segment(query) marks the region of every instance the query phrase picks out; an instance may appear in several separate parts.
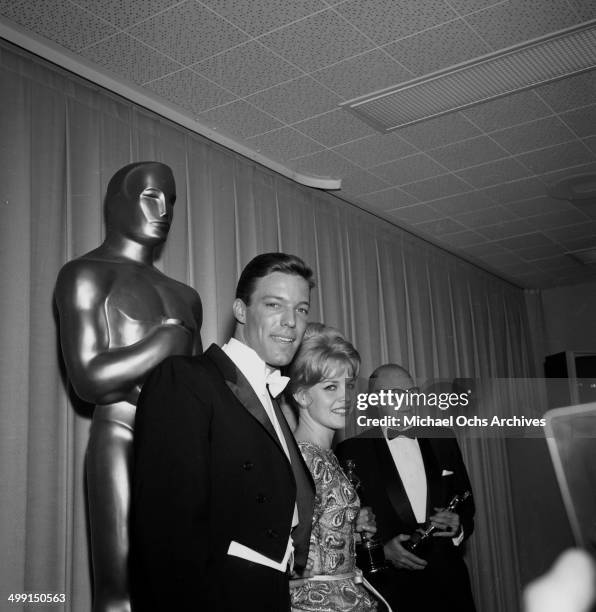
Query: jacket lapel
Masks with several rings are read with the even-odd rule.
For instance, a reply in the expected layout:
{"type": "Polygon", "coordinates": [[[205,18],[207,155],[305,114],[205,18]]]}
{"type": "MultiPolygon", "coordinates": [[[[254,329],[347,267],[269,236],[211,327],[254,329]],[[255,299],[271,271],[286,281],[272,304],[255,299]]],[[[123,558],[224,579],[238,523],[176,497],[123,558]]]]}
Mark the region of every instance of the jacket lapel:
{"type": "Polygon", "coordinates": [[[249,382],[228,357],[217,345],[212,344],[204,355],[209,358],[222,375],[227,386],[237,399],[244,407],[261,425],[267,432],[279,448],[281,452],[285,455],[272,424],[260,400],[255,393],[249,382]]]}
{"type": "Polygon", "coordinates": [[[294,437],[276,399],[272,398],[272,403],[281,429],[284,436],[290,457],[290,462],[296,485],[296,500],[299,522],[292,532],[292,537],[295,549],[294,558],[296,567],[302,568],[306,565],[309,549],[312,518],[315,496],[315,485],[309,469],[305,462],[294,437]]]}
{"type": "Polygon", "coordinates": [[[377,456],[377,460],[388,497],[394,510],[402,522],[406,525],[413,527],[417,525],[417,522],[397,468],[396,468],[390,451],[382,432],[379,431],[380,437],[374,437],[373,442],[377,456]]]}
{"type": "Polygon", "coordinates": [[[434,506],[438,507],[442,505],[441,484],[441,477],[439,465],[431,444],[431,440],[427,438],[418,438],[421,453],[425,469],[427,481],[427,492],[426,515],[427,517],[434,513],[434,506]]]}

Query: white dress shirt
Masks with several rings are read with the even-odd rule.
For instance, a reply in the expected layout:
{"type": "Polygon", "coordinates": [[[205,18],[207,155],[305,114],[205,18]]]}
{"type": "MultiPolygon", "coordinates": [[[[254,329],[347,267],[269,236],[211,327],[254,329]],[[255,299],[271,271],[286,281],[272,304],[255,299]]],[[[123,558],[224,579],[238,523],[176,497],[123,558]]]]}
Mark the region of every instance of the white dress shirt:
{"type": "Polygon", "coordinates": [[[425,468],[418,440],[402,436],[398,436],[389,441],[384,430],[385,438],[389,447],[390,452],[403,484],[417,522],[423,524],[426,520],[427,482],[425,468]]]}
{"type": "MultiPolygon", "coordinates": [[[[403,484],[417,522],[424,523],[427,519],[426,513],[427,491],[427,479],[423,460],[419,444],[417,439],[404,436],[398,436],[389,441],[387,437],[387,430],[383,428],[383,433],[395,465],[403,484]]],[[[452,539],[454,545],[459,546],[464,538],[462,527],[459,534],[452,539]]],[[[434,513],[434,508],[429,510],[434,513]]]]}
{"type": "MultiPolygon", "coordinates": [[[[289,461],[290,457],[285,438],[275,413],[269,392],[266,385],[266,379],[274,370],[267,365],[254,350],[235,338],[231,338],[228,342],[222,346],[222,350],[232,361],[248,381],[264,408],[272,424],[281,445],[289,461]]],[[[233,540],[228,548],[228,554],[238,557],[285,572],[289,564],[292,565],[293,542],[289,533],[286,552],[281,562],[277,562],[233,540]]],[[[292,524],[292,528],[298,524],[298,511],[295,503],[292,524]]]]}

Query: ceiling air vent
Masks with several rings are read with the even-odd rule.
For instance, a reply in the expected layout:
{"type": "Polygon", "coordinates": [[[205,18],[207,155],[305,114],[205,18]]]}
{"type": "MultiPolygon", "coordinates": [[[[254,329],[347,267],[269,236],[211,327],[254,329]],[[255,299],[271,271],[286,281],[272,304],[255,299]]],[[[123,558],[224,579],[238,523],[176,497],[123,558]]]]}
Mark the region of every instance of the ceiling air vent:
{"type": "Polygon", "coordinates": [[[385,132],[461,109],[524,89],[529,88],[596,67],[596,19],[586,24],[558,32],[506,50],[420,78],[346,102],[340,105],[380,131],[385,132]]]}

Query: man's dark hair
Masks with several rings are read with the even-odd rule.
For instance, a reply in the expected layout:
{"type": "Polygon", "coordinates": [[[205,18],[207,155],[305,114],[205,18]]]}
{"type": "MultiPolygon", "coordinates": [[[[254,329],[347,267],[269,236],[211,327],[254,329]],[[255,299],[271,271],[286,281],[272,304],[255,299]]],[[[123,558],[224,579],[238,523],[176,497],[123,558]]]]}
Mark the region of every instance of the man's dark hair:
{"type": "Polygon", "coordinates": [[[300,276],[308,282],[310,290],[314,287],[313,274],[312,270],[305,264],[303,260],[296,256],[280,252],[274,252],[261,254],[252,259],[245,267],[241,275],[237,285],[236,298],[241,300],[248,306],[258,280],[274,272],[279,272],[292,275],[300,276]]]}

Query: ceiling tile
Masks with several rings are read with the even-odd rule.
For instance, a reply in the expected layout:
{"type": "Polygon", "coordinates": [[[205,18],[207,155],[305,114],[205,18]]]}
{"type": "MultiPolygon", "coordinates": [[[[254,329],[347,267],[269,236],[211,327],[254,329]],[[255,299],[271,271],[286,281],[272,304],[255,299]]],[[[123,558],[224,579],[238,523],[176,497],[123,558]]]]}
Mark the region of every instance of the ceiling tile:
{"type": "Polygon", "coordinates": [[[553,212],[568,211],[573,208],[568,202],[548,197],[547,195],[539,197],[511,203],[503,205],[509,210],[520,217],[528,217],[545,214],[553,212]]]}
{"type": "Polygon", "coordinates": [[[245,138],[271,131],[282,126],[282,124],[272,117],[262,112],[251,105],[241,100],[206,111],[199,116],[199,120],[206,125],[215,129],[245,138]]]}
{"type": "Polygon", "coordinates": [[[443,218],[435,220],[423,222],[416,225],[416,228],[426,233],[436,236],[442,236],[466,230],[467,228],[451,218],[443,218]]]}
{"type": "Polygon", "coordinates": [[[222,18],[193,0],[188,0],[148,19],[130,29],[129,33],[145,43],[179,61],[184,64],[188,65],[210,56],[247,40],[248,36],[222,18]]]}
{"type": "Polygon", "coordinates": [[[369,168],[385,162],[411,155],[415,152],[415,148],[393,132],[389,134],[377,134],[333,148],[335,151],[363,168],[369,168]]]}
{"type": "Polygon", "coordinates": [[[301,75],[301,71],[277,56],[256,41],[251,41],[192,65],[192,69],[240,96],[244,96],[294,78],[301,75]]]}
{"type": "Polygon", "coordinates": [[[342,178],[342,186],[339,195],[343,193],[355,195],[367,194],[380,188],[386,184],[383,181],[379,181],[379,178],[364,170],[352,170],[342,178]]]}
{"type": "Polygon", "coordinates": [[[516,236],[500,240],[495,244],[511,250],[518,250],[526,248],[542,247],[547,246],[554,246],[553,242],[543,234],[539,232],[527,234],[520,236],[516,236]]]}
{"type": "Polygon", "coordinates": [[[464,116],[459,113],[453,113],[396,130],[395,132],[403,138],[415,146],[423,150],[433,149],[447,144],[464,140],[480,134],[480,130],[471,124],[464,116]]]}
{"type": "Polygon", "coordinates": [[[455,219],[464,225],[469,229],[475,229],[481,227],[488,226],[515,219],[514,215],[505,209],[499,206],[495,207],[487,208],[473,211],[456,215],[455,219]]]}
{"type": "Polygon", "coordinates": [[[382,178],[391,184],[397,185],[401,185],[444,174],[445,170],[442,166],[431,159],[425,154],[420,153],[415,155],[396,160],[388,163],[371,168],[370,171],[382,178]]]}
{"type": "Polygon", "coordinates": [[[323,115],[295,124],[296,129],[297,129],[326,146],[331,147],[363,137],[374,133],[373,129],[359,120],[354,116],[340,108],[323,115]]]}
{"type": "Polygon", "coordinates": [[[468,14],[488,7],[489,6],[497,4],[503,0],[447,0],[448,4],[454,8],[459,14],[468,14]]]}
{"type": "Polygon", "coordinates": [[[593,103],[596,90],[596,70],[586,72],[563,79],[554,82],[540,87],[534,90],[554,111],[561,112],[588,105],[593,103]]]}
{"type": "Polygon", "coordinates": [[[509,237],[522,234],[531,233],[534,229],[524,220],[514,220],[510,221],[505,221],[495,225],[481,228],[476,230],[490,240],[498,240],[509,237]]]}
{"type": "Polygon", "coordinates": [[[122,29],[126,28],[157,13],[167,9],[173,5],[179,3],[179,0],[146,0],[134,2],[119,0],[73,0],[73,2],[98,16],[122,29]]]}
{"type": "Polygon", "coordinates": [[[513,277],[518,279],[527,276],[538,276],[545,271],[538,269],[535,263],[521,260],[521,263],[519,263],[502,266],[501,270],[509,277],[513,277]]]}
{"type": "Polygon", "coordinates": [[[576,209],[574,210],[569,210],[554,212],[527,218],[527,222],[537,229],[543,231],[580,223],[588,221],[588,218],[583,213],[576,209]]]}
{"type": "Polygon", "coordinates": [[[291,128],[286,127],[247,139],[247,143],[258,152],[268,156],[270,155],[282,160],[286,160],[295,158],[305,156],[320,150],[323,146],[291,128]]]}
{"type": "Polygon", "coordinates": [[[501,97],[497,99],[477,105],[468,109],[461,111],[464,116],[481,129],[488,132],[532,121],[552,114],[552,110],[542,101],[534,91],[524,91],[501,97]]]}
{"type": "Polygon", "coordinates": [[[596,162],[589,162],[591,163],[584,164],[570,168],[547,173],[541,175],[540,179],[548,185],[552,185],[562,180],[579,175],[592,174],[596,174],[596,162]]]}
{"type": "Polygon", "coordinates": [[[511,159],[503,159],[486,164],[483,164],[478,166],[457,172],[456,175],[469,184],[476,188],[482,188],[522,178],[531,175],[530,171],[515,160],[511,159]]]}
{"type": "Polygon", "coordinates": [[[552,285],[557,287],[566,285],[583,283],[592,281],[596,275],[596,270],[594,266],[587,265],[569,271],[565,270],[561,271],[551,272],[552,275],[556,275],[552,285]]]}
{"type": "MultiPolygon", "coordinates": [[[[503,267],[502,270],[506,278],[510,278],[513,283],[519,284],[524,288],[543,288],[551,286],[553,280],[549,274],[539,271],[533,272],[529,272],[525,274],[507,274],[509,267],[503,267]]],[[[519,269],[521,266],[516,266],[511,269],[519,269]]],[[[529,267],[532,265],[527,262],[525,265],[529,267]]]]}
{"type": "Polygon", "coordinates": [[[404,192],[398,188],[392,188],[362,196],[359,198],[377,209],[384,210],[388,210],[411,205],[417,200],[412,196],[404,192]]]}
{"type": "Polygon", "coordinates": [[[526,152],[575,139],[573,133],[556,117],[548,117],[539,120],[498,131],[492,132],[491,137],[504,148],[514,154],[526,152]]]}
{"type": "Polygon", "coordinates": [[[592,220],[596,218],[596,197],[591,198],[593,199],[587,200],[579,200],[574,202],[570,202],[575,210],[580,212],[588,218],[592,220]]]}
{"type": "Polygon", "coordinates": [[[587,20],[591,19],[596,18],[596,2],[593,0],[567,0],[570,4],[576,11],[582,20],[587,20]]]}
{"type": "Polygon", "coordinates": [[[465,230],[467,231],[446,235],[441,237],[441,240],[453,247],[459,248],[463,248],[483,243],[486,239],[479,234],[471,230],[465,230]]]}
{"type": "Polygon", "coordinates": [[[403,187],[403,190],[423,201],[430,200],[434,200],[459,193],[463,193],[470,190],[469,186],[453,175],[445,175],[409,184],[403,187]]]}
{"type": "Polygon", "coordinates": [[[7,11],[11,10],[17,6],[19,4],[25,1],[26,0],[0,0],[0,15],[4,15],[7,11]]]}
{"type": "Polygon", "coordinates": [[[558,170],[563,167],[573,167],[588,163],[594,160],[594,155],[580,142],[570,142],[516,156],[516,159],[537,174],[541,174],[558,170]]]}
{"type": "Polygon", "coordinates": [[[128,79],[137,84],[142,84],[156,79],[180,69],[180,65],[134,39],[124,33],[119,33],[114,36],[104,40],[81,51],[81,55],[120,76],[128,79]]]}
{"type": "Polygon", "coordinates": [[[353,98],[395,85],[412,78],[412,74],[381,50],[377,49],[340,62],[311,74],[313,77],[338,93],[345,100],[353,98]]]}
{"type": "Polygon", "coordinates": [[[324,67],[372,48],[373,44],[365,37],[338,16],[333,10],[329,9],[263,36],[260,40],[269,47],[293,63],[310,72],[324,67]]]}
{"type": "Polygon", "coordinates": [[[435,209],[447,215],[454,215],[494,206],[494,202],[486,197],[481,195],[476,192],[468,192],[432,201],[430,205],[435,209]]]}
{"type": "Polygon", "coordinates": [[[13,2],[2,10],[3,15],[27,29],[49,39],[70,50],[77,51],[106,37],[116,32],[115,28],[78,7],[71,4],[65,0],[57,0],[51,3],[34,0],[25,0],[19,3],[13,2]]]}
{"type": "Polygon", "coordinates": [[[590,236],[596,236],[596,221],[590,221],[577,225],[548,230],[544,233],[551,239],[564,245],[568,242],[581,238],[584,238],[590,236]]]}
{"type": "Polygon", "coordinates": [[[520,200],[523,200],[545,195],[546,187],[540,180],[531,177],[482,189],[480,193],[491,199],[497,203],[503,204],[520,200]]]}
{"type": "Polygon", "coordinates": [[[309,76],[304,76],[292,81],[278,85],[248,97],[247,100],[262,110],[276,117],[286,123],[293,123],[312,116],[321,114],[337,107],[339,99],[336,95],[315,81],[309,76]]]}
{"type": "Polygon", "coordinates": [[[561,117],[564,122],[578,137],[586,137],[596,134],[596,104],[562,114],[561,117]]]}
{"type": "Polygon", "coordinates": [[[205,4],[253,36],[258,36],[264,33],[302,18],[327,6],[319,0],[294,0],[290,2],[281,2],[277,0],[235,0],[200,0],[205,4]]]}
{"type": "Polygon", "coordinates": [[[583,141],[586,146],[594,153],[596,154],[596,136],[589,136],[591,137],[584,138],[583,141]]]}
{"type": "Polygon", "coordinates": [[[404,222],[412,224],[432,220],[437,218],[437,212],[424,204],[416,204],[414,205],[400,208],[393,210],[387,211],[388,216],[404,222]]]}
{"type": "Polygon", "coordinates": [[[501,254],[503,254],[505,251],[499,244],[490,242],[492,243],[479,244],[465,247],[465,253],[474,257],[480,257],[501,254]]]}
{"type": "Polygon", "coordinates": [[[417,0],[413,2],[409,0],[349,0],[335,7],[338,12],[378,44],[384,44],[448,21],[456,17],[456,13],[442,0],[417,0]]]}
{"type": "Polygon", "coordinates": [[[576,24],[580,21],[567,3],[559,0],[510,0],[470,15],[466,19],[473,29],[496,50],[505,48],[576,24]]]}
{"type": "Polygon", "coordinates": [[[481,136],[464,141],[456,143],[429,151],[428,155],[451,170],[457,170],[471,166],[475,166],[480,164],[507,156],[506,152],[487,136],[481,136]]]}
{"type": "Polygon", "coordinates": [[[409,70],[417,76],[426,75],[441,69],[453,66],[485,54],[491,51],[490,47],[479,38],[473,30],[462,20],[459,19],[421,32],[385,46],[384,49],[394,57],[409,70]]]}
{"type": "Polygon", "coordinates": [[[582,250],[587,249],[596,248],[596,235],[591,235],[587,236],[581,237],[567,239],[567,238],[560,240],[561,244],[565,247],[566,252],[572,252],[578,250],[582,250]]]}
{"type": "Polygon", "coordinates": [[[232,101],[235,96],[203,78],[190,70],[186,69],[148,83],[146,87],[166,99],[196,114],[208,109],[232,101]]]}
{"type": "Polygon", "coordinates": [[[545,271],[568,269],[577,269],[581,265],[565,255],[556,256],[536,261],[536,266],[545,271]]]}
{"type": "Polygon", "coordinates": [[[562,254],[563,250],[562,247],[554,244],[533,247],[517,250],[518,255],[527,261],[531,261],[544,259],[562,254]]]}
{"type": "Polygon", "coordinates": [[[530,289],[547,288],[553,286],[559,286],[550,273],[538,272],[537,273],[531,274],[521,275],[513,278],[513,282],[519,283],[524,288],[530,289]]]}
{"type": "MultiPolygon", "coordinates": [[[[318,176],[343,177],[356,170],[355,166],[348,161],[329,150],[324,150],[310,155],[299,158],[291,161],[290,166],[298,171],[318,176]]],[[[383,183],[377,189],[383,188],[387,184],[383,183]]]]}
{"type": "Polygon", "coordinates": [[[496,268],[499,268],[503,266],[516,266],[523,263],[523,260],[517,255],[513,253],[509,252],[505,252],[501,254],[486,255],[479,258],[485,263],[496,268]]]}

